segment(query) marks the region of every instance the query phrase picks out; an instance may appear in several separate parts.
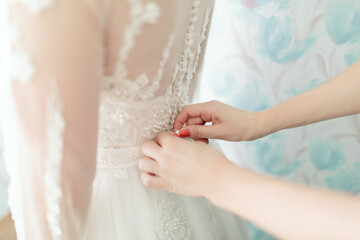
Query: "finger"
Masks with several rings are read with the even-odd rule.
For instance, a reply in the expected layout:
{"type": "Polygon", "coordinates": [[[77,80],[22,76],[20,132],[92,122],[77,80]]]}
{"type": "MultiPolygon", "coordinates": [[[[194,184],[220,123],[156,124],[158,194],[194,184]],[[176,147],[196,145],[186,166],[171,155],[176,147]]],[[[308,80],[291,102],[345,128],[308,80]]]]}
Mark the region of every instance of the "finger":
{"type": "Polygon", "coordinates": [[[156,142],[162,147],[166,145],[167,144],[169,144],[169,142],[174,141],[175,137],[176,138],[173,133],[165,132],[163,132],[159,134],[156,138],[156,142]]]}
{"type": "Polygon", "coordinates": [[[139,169],[144,172],[151,173],[157,175],[159,174],[159,166],[158,162],[150,158],[146,157],[146,158],[141,159],[139,163],[139,169]]]}
{"type": "Polygon", "coordinates": [[[184,107],[180,113],[179,113],[174,122],[174,129],[175,131],[181,129],[184,125],[189,119],[190,118],[195,118],[199,117],[203,120],[207,122],[207,121],[211,121],[211,114],[208,113],[208,107],[210,103],[208,101],[207,103],[203,103],[190,105],[184,107]]]}
{"type": "Polygon", "coordinates": [[[142,173],[141,177],[143,184],[147,187],[160,189],[168,191],[167,186],[165,183],[165,180],[157,176],[152,176],[151,174],[147,173],[142,173]]]}
{"type": "Polygon", "coordinates": [[[221,127],[219,127],[219,125],[193,125],[183,128],[180,132],[180,137],[189,137],[195,139],[204,139],[202,138],[209,139],[216,139],[220,136],[221,132],[221,127]]]}
{"type": "Polygon", "coordinates": [[[158,159],[160,157],[161,147],[154,141],[145,141],[141,144],[140,149],[141,151],[144,155],[154,159],[158,159]]]}
{"type": "Polygon", "coordinates": [[[187,124],[188,125],[204,125],[205,123],[202,118],[198,117],[194,118],[192,118],[188,119],[187,124]]]}

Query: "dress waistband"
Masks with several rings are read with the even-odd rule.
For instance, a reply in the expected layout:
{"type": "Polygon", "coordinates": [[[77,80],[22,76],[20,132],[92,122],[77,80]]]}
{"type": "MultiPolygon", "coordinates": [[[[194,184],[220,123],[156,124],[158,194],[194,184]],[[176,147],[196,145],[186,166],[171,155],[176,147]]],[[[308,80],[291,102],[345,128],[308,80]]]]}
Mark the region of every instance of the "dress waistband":
{"type": "Polygon", "coordinates": [[[139,145],[135,147],[126,148],[114,149],[108,149],[98,148],[97,159],[97,168],[100,169],[105,169],[124,168],[133,167],[138,165],[139,161],[142,156],[139,145]]]}

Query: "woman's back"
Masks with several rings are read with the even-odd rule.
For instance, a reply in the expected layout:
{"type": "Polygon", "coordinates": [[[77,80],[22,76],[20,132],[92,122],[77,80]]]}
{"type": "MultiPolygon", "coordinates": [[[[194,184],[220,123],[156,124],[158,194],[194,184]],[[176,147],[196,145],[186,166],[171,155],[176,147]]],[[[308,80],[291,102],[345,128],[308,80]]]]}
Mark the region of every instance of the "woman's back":
{"type": "Polygon", "coordinates": [[[190,82],[198,68],[205,44],[205,40],[213,6],[213,0],[157,1],[121,0],[123,1],[109,1],[106,7],[105,32],[104,36],[105,56],[104,60],[105,72],[102,81],[102,101],[100,117],[101,122],[100,129],[100,148],[113,148],[137,146],[145,139],[154,138],[160,131],[170,131],[173,120],[179,110],[187,101],[190,82]]]}
{"type": "Polygon", "coordinates": [[[2,102],[5,149],[5,158],[10,177],[9,202],[16,226],[19,239],[155,239],[240,239],[246,239],[246,231],[242,221],[200,199],[183,197],[145,188],[142,184],[137,166],[140,158],[139,144],[144,140],[154,138],[160,131],[170,131],[175,116],[188,99],[189,86],[200,64],[214,1],[209,0],[31,0],[4,1],[8,23],[4,26],[9,40],[4,48],[2,102]]]}

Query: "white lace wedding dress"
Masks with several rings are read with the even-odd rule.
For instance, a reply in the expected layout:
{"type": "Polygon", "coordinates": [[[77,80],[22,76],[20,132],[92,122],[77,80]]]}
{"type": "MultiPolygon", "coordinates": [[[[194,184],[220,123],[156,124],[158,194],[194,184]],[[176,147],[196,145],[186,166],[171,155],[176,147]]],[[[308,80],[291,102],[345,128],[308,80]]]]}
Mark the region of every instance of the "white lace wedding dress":
{"type": "Polygon", "coordinates": [[[202,57],[214,0],[2,0],[2,32],[7,40],[3,46],[2,91],[3,129],[5,137],[5,156],[11,181],[9,189],[9,202],[17,229],[18,239],[45,240],[53,239],[120,240],[170,240],[247,239],[247,230],[242,220],[222,210],[216,208],[203,199],[185,197],[147,188],[141,182],[137,164],[141,157],[139,146],[143,140],[155,138],[159,132],[171,130],[173,121],[179,111],[187,102],[191,81],[195,81],[202,57]]]}

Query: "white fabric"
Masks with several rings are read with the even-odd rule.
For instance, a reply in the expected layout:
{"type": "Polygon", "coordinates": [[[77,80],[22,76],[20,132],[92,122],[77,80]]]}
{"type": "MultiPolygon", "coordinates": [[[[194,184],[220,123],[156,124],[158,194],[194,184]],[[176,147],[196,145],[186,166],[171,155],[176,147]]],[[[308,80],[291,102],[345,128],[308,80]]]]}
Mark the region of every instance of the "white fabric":
{"type": "Polygon", "coordinates": [[[2,72],[3,122],[5,141],[5,156],[10,177],[9,202],[15,222],[19,239],[132,239],[246,239],[246,230],[242,220],[212,206],[205,200],[185,197],[145,188],[141,182],[137,164],[141,157],[139,146],[142,141],[154,138],[159,132],[171,130],[174,117],[188,101],[191,80],[195,80],[197,70],[201,61],[214,0],[7,0],[5,2],[7,23],[2,30],[8,35],[4,47],[4,67],[2,72]]]}

